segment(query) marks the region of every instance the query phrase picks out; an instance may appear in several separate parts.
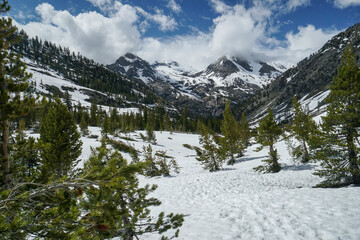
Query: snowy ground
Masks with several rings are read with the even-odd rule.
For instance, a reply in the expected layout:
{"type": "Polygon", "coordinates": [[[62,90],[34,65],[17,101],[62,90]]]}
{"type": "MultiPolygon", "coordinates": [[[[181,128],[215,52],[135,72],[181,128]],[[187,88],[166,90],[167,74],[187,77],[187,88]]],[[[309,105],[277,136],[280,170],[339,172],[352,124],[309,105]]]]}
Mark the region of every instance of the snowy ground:
{"type": "MultiPolygon", "coordinates": [[[[199,146],[198,135],[163,132],[156,132],[158,144],[153,146],[153,150],[166,150],[168,155],[175,157],[181,169],[179,174],[175,174],[171,177],[140,178],[141,184],[158,184],[158,189],[152,194],[162,201],[162,206],[152,209],[154,216],[161,211],[185,214],[185,221],[180,233],[179,239],[189,240],[248,239],[338,239],[360,239],[360,229],[358,225],[360,218],[360,209],[358,205],[360,197],[360,188],[352,187],[337,189],[320,189],[311,188],[322,180],[312,174],[317,165],[298,165],[294,164],[287,152],[285,142],[279,142],[276,146],[281,156],[281,163],[284,168],[280,173],[272,174],[263,174],[255,173],[252,168],[261,164],[261,160],[267,155],[267,149],[257,152],[253,152],[257,145],[250,147],[243,158],[239,158],[234,166],[224,166],[223,170],[213,173],[203,170],[201,165],[195,160],[195,152],[184,147],[183,143],[199,146]]],[[[139,138],[138,133],[128,135],[137,141],[128,142],[141,151],[143,145],[148,145],[139,138]]],[[[84,138],[84,158],[90,153],[88,149],[90,145],[100,146],[100,142],[94,139],[89,140],[84,138]]],[[[142,239],[159,239],[159,235],[148,235],[142,239]]],[[[90,129],[96,134],[100,133],[99,129],[94,128],[90,129]]],[[[126,158],[130,159],[125,153],[126,158]]]]}

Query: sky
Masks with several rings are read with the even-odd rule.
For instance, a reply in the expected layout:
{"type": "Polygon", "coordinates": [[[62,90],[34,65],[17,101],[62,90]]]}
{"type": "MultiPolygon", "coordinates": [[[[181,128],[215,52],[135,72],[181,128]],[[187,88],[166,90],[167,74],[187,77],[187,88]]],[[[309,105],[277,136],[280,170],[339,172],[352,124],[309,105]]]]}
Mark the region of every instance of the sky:
{"type": "Polygon", "coordinates": [[[12,17],[19,29],[23,29],[32,37],[37,36],[70,49],[103,64],[113,63],[119,57],[129,52],[133,53],[150,62],[168,62],[177,61],[182,67],[195,70],[201,70],[222,56],[234,56],[249,60],[256,60],[281,63],[287,66],[295,65],[299,61],[320,49],[333,36],[360,21],[360,0],[8,0],[12,7],[8,15],[12,17]]]}

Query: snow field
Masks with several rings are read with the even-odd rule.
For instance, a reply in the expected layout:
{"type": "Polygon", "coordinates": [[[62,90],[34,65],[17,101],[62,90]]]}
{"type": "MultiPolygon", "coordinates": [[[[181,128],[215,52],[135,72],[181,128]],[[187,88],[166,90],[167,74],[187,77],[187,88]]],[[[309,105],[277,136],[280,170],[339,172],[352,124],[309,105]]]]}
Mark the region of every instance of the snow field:
{"type": "MultiPolygon", "coordinates": [[[[275,174],[262,174],[254,172],[252,168],[261,164],[261,160],[267,156],[268,148],[258,152],[253,151],[259,146],[255,144],[247,149],[244,157],[238,158],[236,163],[232,166],[223,165],[224,169],[213,173],[203,170],[199,162],[195,158],[195,151],[185,148],[184,143],[199,146],[198,135],[166,132],[156,132],[157,145],[153,145],[153,151],[160,150],[166,150],[168,155],[174,156],[181,168],[179,174],[174,174],[170,177],[163,177],[147,178],[140,176],[140,184],[156,184],[159,188],[151,195],[162,201],[161,205],[152,209],[154,216],[163,211],[167,213],[181,213],[185,215],[185,220],[178,239],[189,240],[216,239],[322,239],[326,240],[339,239],[360,239],[360,230],[357,225],[360,219],[360,210],[357,205],[360,197],[360,189],[355,187],[335,189],[322,189],[311,188],[322,180],[312,174],[317,165],[313,164],[300,165],[294,164],[290,157],[283,141],[276,144],[283,170],[275,174]]],[[[127,134],[135,141],[127,142],[141,151],[143,146],[148,144],[139,138],[139,132],[127,134]]],[[[92,143],[101,144],[92,139],[84,141],[84,153],[92,143]]],[[[160,239],[157,234],[148,234],[142,239],[160,239]]],[[[100,132],[98,128],[91,128],[90,131],[100,132]]],[[[130,161],[128,154],[123,155],[130,161]]]]}

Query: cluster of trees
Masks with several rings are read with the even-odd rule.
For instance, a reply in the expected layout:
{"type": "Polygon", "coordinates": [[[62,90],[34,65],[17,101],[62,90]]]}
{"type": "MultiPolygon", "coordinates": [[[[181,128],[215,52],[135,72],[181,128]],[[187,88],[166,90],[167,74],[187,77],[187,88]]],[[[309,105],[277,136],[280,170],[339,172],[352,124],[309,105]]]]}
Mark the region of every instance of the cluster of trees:
{"type": "Polygon", "coordinates": [[[11,45],[11,49],[15,52],[19,53],[37,63],[45,68],[49,68],[68,79],[80,85],[104,92],[120,95],[126,100],[147,104],[152,104],[156,102],[158,98],[148,86],[141,82],[130,81],[121,75],[110,70],[103,65],[97,63],[92,60],[85,57],[78,53],[71,52],[69,48],[58,46],[46,40],[43,41],[37,37],[31,38],[22,30],[18,32],[13,33],[21,38],[16,44],[11,45]]]}
{"type": "Polygon", "coordinates": [[[243,155],[243,151],[249,144],[251,136],[249,125],[244,115],[243,115],[240,123],[239,124],[231,112],[229,100],[228,102],[227,100],[220,127],[221,131],[221,135],[208,128],[200,119],[198,122],[198,132],[200,135],[200,144],[202,144],[202,149],[195,149],[198,155],[197,160],[203,164],[205,169],[212,171],[220,170],[226,160],[228,165],[233,165],[235,162],[235,157],[243,155]]]}
{"type": "MultiPolygon", "coordinates": [[[[31,77],[26,72],[26,66],[21,60],[21,55],[10,50],[20,40],[10,18],[2,17],[0,21],[0,164],[0,239],[108,239],[116,237],[128,240],[136,239],[144,233],[156,232],[161,234],[170,229],[174,229],[173,236],[177,237],[183,221],[183,215],[161,213],[156,217],[151,215],[148,207],[160,205],[160,201],[148,196],[157,186],[139,186],[138,174],[143,174],[148,166],[147,162],[127,162],[118,151],[112,151],[107,148],[104,140],[98,149],[93,149],[93,153],[81,169],[76,168],[82,144],[71,106],[63,104],[58,98],[53,101],[39,100],[24,94],[28,86],[27,80],[31,77]],[[26,121],[38,128],[40,135],[39,141],[26,136],[26,121]],[[17,129],[14,139],[12,129],[17,129]]],[[[0,6],[0,12],[7,12],[10,8],[7,1],[3,0],[0,6]]]]}
{"type": "Polygon", "coordinates": [[[295,95],[292,102],[293,110],[292,122],[287,126],[280,126],[276,121],[270,107],[266,116],[259,120],[259,125],[255,131],[250,131],[244,119],[241,125],[233,118],[227,102],[221,127],[221,136],[210,131],[203,124],[199,124],[200,140],[203,149],[196,149],[198,156],[198,160],[204,163],[204,168],[214,171],[220,169],[224,159],[228,158],[228,164],[234,164],[234,155],[241,152],[249,143],[244,139],[250,139],[251,132],[261,146],[259,150],[265,147],[269,147],[269,157],[263,160],[264,164],[253,169],[262,172],[279,172],[281,168],[275,143],[282,137],[286,140],[294,159],[304,163],[311,161],[319,161],[323,168],[313,173],[326,179],[319,185],[324,187],[354,184],[360,184],[360,144],[359,140],[360,120],[360,69],[356,64],[356,57],[349,45],[342,54],[342,56],[337,75],[330,87],[330,95],[324,100],[327,104],[326,116],[322,118],[321,124],[317,125],[310,115],[301,105],[295,95]]]}

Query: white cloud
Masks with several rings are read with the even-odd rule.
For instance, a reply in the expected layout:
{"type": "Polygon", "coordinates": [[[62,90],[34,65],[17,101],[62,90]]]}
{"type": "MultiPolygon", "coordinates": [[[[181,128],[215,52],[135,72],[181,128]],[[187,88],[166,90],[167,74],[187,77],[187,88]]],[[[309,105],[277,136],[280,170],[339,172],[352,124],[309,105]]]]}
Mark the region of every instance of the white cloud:
{"type": "Polygon", "coordinates": [[[342,9],[347,8],[353,6],[360,6],[360,0],[334,0],[334,3],[335,7],[342,9]]]}
{"type": "Polygon", "coordinates": [[[306,27],[300,26],[298,28],[298,32],[296,33],[291,32],[286,35],[286,40],[283,44],[284,46],[276,48],[270,51],[269,50],[269,55],[277,59],[284,64],[288,63],[294,64],[300,61],[304,58],[315,52],[320,49],[323,45],[335,35],[340,31],[333,29],[334,30],[325,31],[321,29],[317,29],[312,25],[307,25],[306,27]]]}
{"type": "Polygon", "coordinates": [[[288,11],[292,11],[299,7],[310,5],[311,1],[312,0],[290,0],[286,3],[287,9],[288,11]]]}
{"type": "Polygon", "coordinates": [[[225,13],[230,10],[231,10],[231,7],[222,1],[220,0],[210,0],[211,4],[212,4],[213,8],[216,12],[221,14],[225,13]]]}
{"type": "Polygon", "coordinates": [[[31,37],[36,35],[40,37],[64,46],[69,46],[72,51],[78,51],[84,55],[97,61],[104,63],[111,63],[119,56],[136,48],[140,41],[140,34],[136,24],[138,17],[135,9],[128,5],[118,5],[117,14],[111,17],[106,17],[96,12],[90,12],[82,13],[76,16],[72,16],[68,11],[57,11],[49,3],[43,3],[36,8],[36,12],[41,16],[41,22],[30,22],[25,25],[18,26],[24,29],[31,37]]]}
{"type": "Polygon", "coordinates": [[[177,26],[177,22],[172,17],[165,15],[164,15],[162,11],[158,9],[155,9],[155,14],[151,14],[147,12],[141,8],[140,7],[136,7],[137,11],[148,20],[151,21],[152,21],[158,24],[160,30],[165,32],[167,31],[171,31],[175,30],[177,26]]]}
{"type": "MultiPolygon", "coordinates": [[[[286,10],[276,8],[282,2],[278,0],[254,1],[252,6],[247,8],[239,4],[230,6],[219,0],[209,0],[218,16],[213,21],[212,27],[207,32],[202,32],[194,28],[191,34],[162,38],[144,37],[144,33],[155,24],[163,31],[171,31],[177,28],[177,22],[172,18],[166,15],[159,9],[155,9],[152,14],[141,8],[112,0],[88,0],[96,6],[103,8],[103,14],[96,12],[86,12],[76,15],[72,15],[67,11],[59,11],[49,4],[45,3],[38,6],[36,10],[41,18],[40,22],[30,22],[22,27],[31,36],[36,36],[65,46],[69,46],[71,50],[79,52],[88,57],[105,64],[112,63],[119,57],[128,52],[132,52],[149,61],[178,61],[181,65],[201,70],[221,56],[226,55],[234,55],[245,58],[252,58],[265,61],[276,61],[288,64],[293,64],[317,50],[338,31],[318,29],[311,25],[299,27],[297,31],[286,34],[285,40],[279,40],[274,37],[276,30],[272,21],[275,15],[286,10]]],[[[293,1],[287,6],[295,8],[307,1],[293,1]]]]}
{"type": "Polygon", "coordinates": [[[180,13],[182,10],[180,5],[175,2],[175,0],[169,0],[168,4],[167,5],[168,9],[169,8],[176,13],[180,13]]]}

